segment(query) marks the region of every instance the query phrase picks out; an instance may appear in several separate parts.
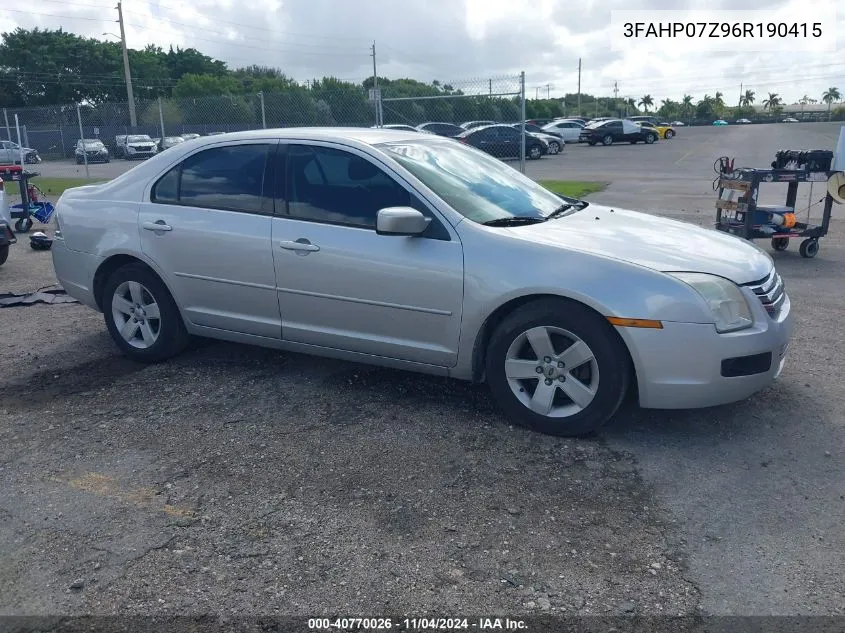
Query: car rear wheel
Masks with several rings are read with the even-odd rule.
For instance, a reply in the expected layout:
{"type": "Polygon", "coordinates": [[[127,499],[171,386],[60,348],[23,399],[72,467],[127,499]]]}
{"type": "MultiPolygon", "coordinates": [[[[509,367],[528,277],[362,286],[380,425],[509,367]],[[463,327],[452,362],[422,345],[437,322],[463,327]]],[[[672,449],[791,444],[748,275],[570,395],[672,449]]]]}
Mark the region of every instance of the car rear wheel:
{"type": "Polygon", "coordinates": [[[8,258],[10,247],[9,243],[4,245],[0,247],[0,265],[4,264],[8,258]]]}
{"type": "Polygon", "coordinates": [[[603,137],[602,141],[603,145],[608,146],[612,144],[613,142],[613,138],[612,136],[608,134],[603,137]]]}
{"type": "Polygon", "coordinates": [[[666,139],[670,139],[674,137],[675,133],[673,130],[666,130],[664,134],[664,138],[666,139]]]}
{"type": "Polygon", "coordinates": [[[631,374],[629,357],[624,345],[608,322],[581,304],[561,299],[541,299],[525,305],[506,318],[495,331],[488,347],[486,359],[487,380],[495,400],[514,422],[543,433],[560,436],[580,436],[596,431],[616,413],[628,390],[631,374]]]}
{"type": "Polygon", "coordinates": [[[101,304],[109,333],[117,345],[126,356],[141,362],[160,362],[178,354],[186,348],[190,339],[177,306],[163,282],[148,268],[142,264],[129,264],[120,268],[109,276],[105,283],[101,299],[101,304]]]}
{"type": "Polygon", "coordinates": [[[656,140],[656,136],[653,134],[647,134],[645,137],[645,142],[648,144],[653,144],[656,140]]]}
{"type": "Polygon", "coordinates": [[[532,145],[528,150],[528,157],[532,160],[536,160],[540,159],[542,155],[542,151],[540,147],[536,145],[532,145]]]}
{"type": "Polygon", "coordinates": [[[559,143],[555,141],[551,141],[550,143],[549,141],[549,154],[553,155],[557,155],[560,151],[560,147],[559,143]]]}

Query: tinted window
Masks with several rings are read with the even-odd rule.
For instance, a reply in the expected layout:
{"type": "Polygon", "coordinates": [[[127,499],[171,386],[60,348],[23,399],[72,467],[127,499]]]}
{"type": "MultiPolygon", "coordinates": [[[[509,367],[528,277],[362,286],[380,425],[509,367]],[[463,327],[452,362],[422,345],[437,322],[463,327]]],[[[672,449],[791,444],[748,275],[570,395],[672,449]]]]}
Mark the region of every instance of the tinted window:
{"type": "Polygon", "coordinates": [[[294,218],[369,228],[375,228],[377,212],[383,208],[401,206],[418,206],[410,193],[371,162],[354,154],[331,148],[292,145],[288,153],[288,214],[294,218]]]}
{"type": "Polygon", "coordinates": [[[262,193],[269,145],[236,145],[210,149],[194,154],[166,174],[156,183],[152,193],[152,201],[249,212],[260,212],[262,207],[262,193]]]}

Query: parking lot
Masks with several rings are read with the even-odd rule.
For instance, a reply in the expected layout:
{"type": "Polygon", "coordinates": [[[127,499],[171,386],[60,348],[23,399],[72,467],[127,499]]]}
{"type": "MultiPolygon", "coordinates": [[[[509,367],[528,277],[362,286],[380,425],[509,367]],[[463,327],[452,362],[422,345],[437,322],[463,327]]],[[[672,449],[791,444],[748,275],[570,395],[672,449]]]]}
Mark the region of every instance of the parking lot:
{"type": "MultiPolygon", "coordinates": [[[[598,439],[560,440],[510,426],[492,404],[486,386],[223,343],[201,342],[176,360],[155,366],[139,366],[120,357],[107,335],[102,316],[75,304],[0,309],[3,338],[0,440],[0,614],[167,613],[421,615],[460,613],[650,614],[843,614],[845,589],[845,335],[845,209],[839,206],[816,259],[799,258],[796,245],[772,255],[792,300],[797,326],[784,374],[775,386],[743,403],[697,411],[644,411],[630,405],[598,439]]],[[[528,162],[528,175],[538,179],[596,180],[612,183],[589,200],[713,225],[713,163],[720,155],[735,157],[737,166],[767,167],[778,149],[833,148],[840,129],[835,123],[680,129],[678,137],[651,145],[567,146],[563,154],[528,162]]],[[[54,283],[49,253],[30,250],[23,238],[0,269],[1,292],[29,292],[54,283]]],[[[84,167],[59,161],[38,166],[43,176],[84,176],[84,167]]],[[[111,178],[133,164],[118,161],[90,167],[91,177],[111,178]]],[[[805,209],[809,194],[802,188],[798,205],[805,209]]],[[[813,202],[824,194],[816,184],[813,202]]]]}

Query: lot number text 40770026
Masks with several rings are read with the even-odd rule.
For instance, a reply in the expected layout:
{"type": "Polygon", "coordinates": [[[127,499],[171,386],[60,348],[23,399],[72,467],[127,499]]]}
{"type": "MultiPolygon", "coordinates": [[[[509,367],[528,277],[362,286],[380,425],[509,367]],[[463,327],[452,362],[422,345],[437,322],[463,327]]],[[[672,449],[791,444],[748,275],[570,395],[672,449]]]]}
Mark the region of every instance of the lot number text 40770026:
{"type": "Polygon", "coordinates": [[[496,617],[483,617],[475,619],[456,617],[421,617],[417,618],[308,618],[308,630],[346,631],[373,630],[386,630],[395,629],[399,631],[445,631],[478,630],[524,631],[528,628],[525,620],[496,617]]]}

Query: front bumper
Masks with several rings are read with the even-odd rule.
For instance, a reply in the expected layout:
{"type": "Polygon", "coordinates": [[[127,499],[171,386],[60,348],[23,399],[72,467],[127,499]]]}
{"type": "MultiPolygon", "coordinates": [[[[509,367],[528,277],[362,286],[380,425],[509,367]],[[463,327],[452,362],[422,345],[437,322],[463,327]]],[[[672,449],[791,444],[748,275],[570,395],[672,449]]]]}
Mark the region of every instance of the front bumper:
{"type": "Polygon", "coordinates": [[[712,324],[664,322],[662,329],[617,328],[629,348],[636,370],[640,404],[643,408],[676,409],[709,407],[742,400],[771,385],[782,372],[793,327],[790,302],[787,296],[776,316],[769,316],[756,299],[752,307],[756,323],[749,329],[720,335],[712,324]],[[759,365],[766,354],[771,354],[771,362],[759,365]],[[748,375],[732,375],[737,370],[748,375]]]}

